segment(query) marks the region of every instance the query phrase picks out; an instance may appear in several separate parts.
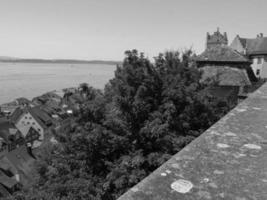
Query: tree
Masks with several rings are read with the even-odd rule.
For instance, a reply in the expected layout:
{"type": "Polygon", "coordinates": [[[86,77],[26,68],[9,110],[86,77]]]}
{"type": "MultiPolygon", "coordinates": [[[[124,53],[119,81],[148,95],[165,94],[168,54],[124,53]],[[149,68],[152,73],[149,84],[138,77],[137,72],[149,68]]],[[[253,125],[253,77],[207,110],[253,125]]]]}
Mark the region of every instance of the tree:
{"type": "Polygon", "coordinates": [[[229,110],[228,104],[206,94],[206,89],[210,86],[200,82],[201,73],[194,66],[192,51],[187,51],[181,54],[177,52],[166,52],[156,57],[154,65],[141,53],[135,50],[125,52],[125,57],[122,66],[118,66],[114,77],[106,86],[104,94],[92,88],[88,90],[86,84],[80,87],[90,95],[82,105],[79,115],[69,132],[55,134],[58,144],[46,147],[40,155],[36,167],[36,180],[33,187],[23,192],[17,193],[15,199],[96,199],[112,200],[117,198],[128,189],[136,184],[198,136],[213,123],[229,110]]]}

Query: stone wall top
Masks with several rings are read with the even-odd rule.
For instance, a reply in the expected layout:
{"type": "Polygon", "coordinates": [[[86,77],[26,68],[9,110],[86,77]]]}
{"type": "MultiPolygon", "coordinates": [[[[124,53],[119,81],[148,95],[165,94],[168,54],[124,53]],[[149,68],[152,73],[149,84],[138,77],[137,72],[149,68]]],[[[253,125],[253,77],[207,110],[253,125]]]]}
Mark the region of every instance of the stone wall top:
{"type": "Polygon", "coordinates": [[[267,84],[264,85],[226,115],[196,139],[150,175],[119,198],[119,200],[215,200],[225,199],[234,200],[263,200],[267,199],[267,84]]]}

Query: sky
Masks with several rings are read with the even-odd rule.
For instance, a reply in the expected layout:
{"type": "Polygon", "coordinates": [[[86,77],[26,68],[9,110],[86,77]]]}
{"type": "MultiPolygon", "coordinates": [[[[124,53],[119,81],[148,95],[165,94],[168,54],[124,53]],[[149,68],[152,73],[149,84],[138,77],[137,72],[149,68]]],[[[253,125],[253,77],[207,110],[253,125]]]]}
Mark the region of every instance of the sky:
{"type": "Polygon", "coordinates": [[[125,50],[136,49],[151,58],[167,50],[182,50],[191,48],[200,54],[205,49],[205,41],[207,32],[213,33],[219,27],[221,32],[227,32],[230,43],[237,34],[243,37],[254,37],[261,32],[267,36],[267,0],[261,0],[0,0],[0,56],[6,56],[26,58],[33,58],[56,59],[60,58],[69,59],[84,59],[123,60],[125,50]]]}

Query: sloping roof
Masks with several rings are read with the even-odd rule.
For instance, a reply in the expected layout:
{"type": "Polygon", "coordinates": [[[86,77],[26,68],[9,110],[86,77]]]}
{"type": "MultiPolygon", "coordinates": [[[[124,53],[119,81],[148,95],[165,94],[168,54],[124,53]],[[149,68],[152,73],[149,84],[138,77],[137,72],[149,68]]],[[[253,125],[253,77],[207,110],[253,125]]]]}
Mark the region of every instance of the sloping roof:
{"type": "Polygon", "coordinates": [[[41,106],[37,106],[33,107],[26,107],[22,109],[21,108],[17,108],[11,116],[10,119],[13,123],[16,123],[21,116],[26,112],[29,112],[39,124],[42,128],[46,129],[48,124],[50,124],[52,119],[51,118],[46,112],[41,109],[41,106]]]}
{"type": "Polygon", "coordinates": [[[5,118],[0,118],[0,137],[4,139],[7,143],[9,141],[9,137],[11,133],[12,130],[16,129],[18,131],[14,124],[10,122],[10,121],[5,118]]]}
{"type": "Polygon", "coordinates": [[[11,169],[13,174],[19,173],[18,174],[20,175],[21,181],[22,184],[25,185],[29,184],[32,180],[33,179],[32,174],[32,168],[33,162],[36,160],[32,157],[31,157],[27,151],[27,150],[26,146],[20,146],[20,147],[6,154],[1,160],[1,162],[0,167],[4,167],[5,166],[1,166],[2,164],[2,159],[3,159],[9,162],[5,164],[7,165],[8,164],[9,165],[9,169],[11,169]]]}
{"type": "Polygon", "coordinates": [[[213,79],[216,81],[218,81],[218,85],[223,86],[242,86],[251,85],[249,78],[245,69],[241,69],[229,67],[221,66],[222,67],[210,66],[206,66],[200,69],[203,71],[202,78],[201,80],[204,81],[208,79],[213,79]]]}
{"type": "Polygon", "coordinates": [[[27,107],[27,110],[34,118],[39,124],[41,127],[45,129],[48,128],[47,126],[51,120],[51,118],[43,111],[37,106],[35,107],[27,107]]]}
{"type": "Polygon", "coordinates": [[[14,123],[18,122],[17,121],[23,113],[23,110],[22,109],[18,107],[18,108],[15,109],[15,110],[10,117],[10,120],[14,123]]]}
{"type": "Polygon", "coordinates": [[[26,98],[22,97],[19,98],[17,98],[16,101],[17,101],[19,105],[28,104],[29,104],[32,102],[26,98]]]}
{"type": "Polygon", "coordinates": [[[228,46],[224,45],[218,45],[206,49],[203,53],[198,56],[197,55],[196,61],[199,62],[230,62],[243,63],[247,62],[249,63],[250,61],[238,52],[228,46]]]}
{"type": "Polygon", "coordinates": [[[17,181],[14,179],[10,177],[8,177],[0,168],[0,184],[1,184],[10,189],[17,184],[17,181]]]}
{"type": "Polygon", "coordinates": [[[241,43],[246,50],[247,50],[247,54],[251,55],[260,54],[267,54],[267,37],[258,37],[253,39],[245,38],[240,38],[241,43]]]}

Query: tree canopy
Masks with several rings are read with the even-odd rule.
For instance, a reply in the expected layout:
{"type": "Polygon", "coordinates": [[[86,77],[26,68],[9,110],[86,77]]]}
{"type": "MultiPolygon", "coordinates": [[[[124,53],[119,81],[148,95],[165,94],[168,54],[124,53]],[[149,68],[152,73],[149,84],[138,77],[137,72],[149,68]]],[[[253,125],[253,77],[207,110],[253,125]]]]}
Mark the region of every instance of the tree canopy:
{"type": "Polygon", "coordinates": [[[203,132],[226,113],[231,107],[227,102],[208,95],[205,91],[210,86],[200,82],[201,74],[192,61],[192,51],[187,51],[183,53],[175,52],[167,52],[158,55],[153,63],[141,53],[135,50],[125,52],[125,58],[122,65],[117,67],[114,78],[107,84],[104,91],[96,90],[86,84],[80,84],[80,91],[86,96],[86,100],[81,106],[81,110],[77,119],[69,131],[55,134],[58,144],[48,144],[42,148],[35,166],[35,181],[32,186],[15,194],[12,198],[18,200],[35,200],[39,199],[48,200],[68,200],[72,199],[113,200],[117,198],[127,190],[139,182],[203,132]]]}

